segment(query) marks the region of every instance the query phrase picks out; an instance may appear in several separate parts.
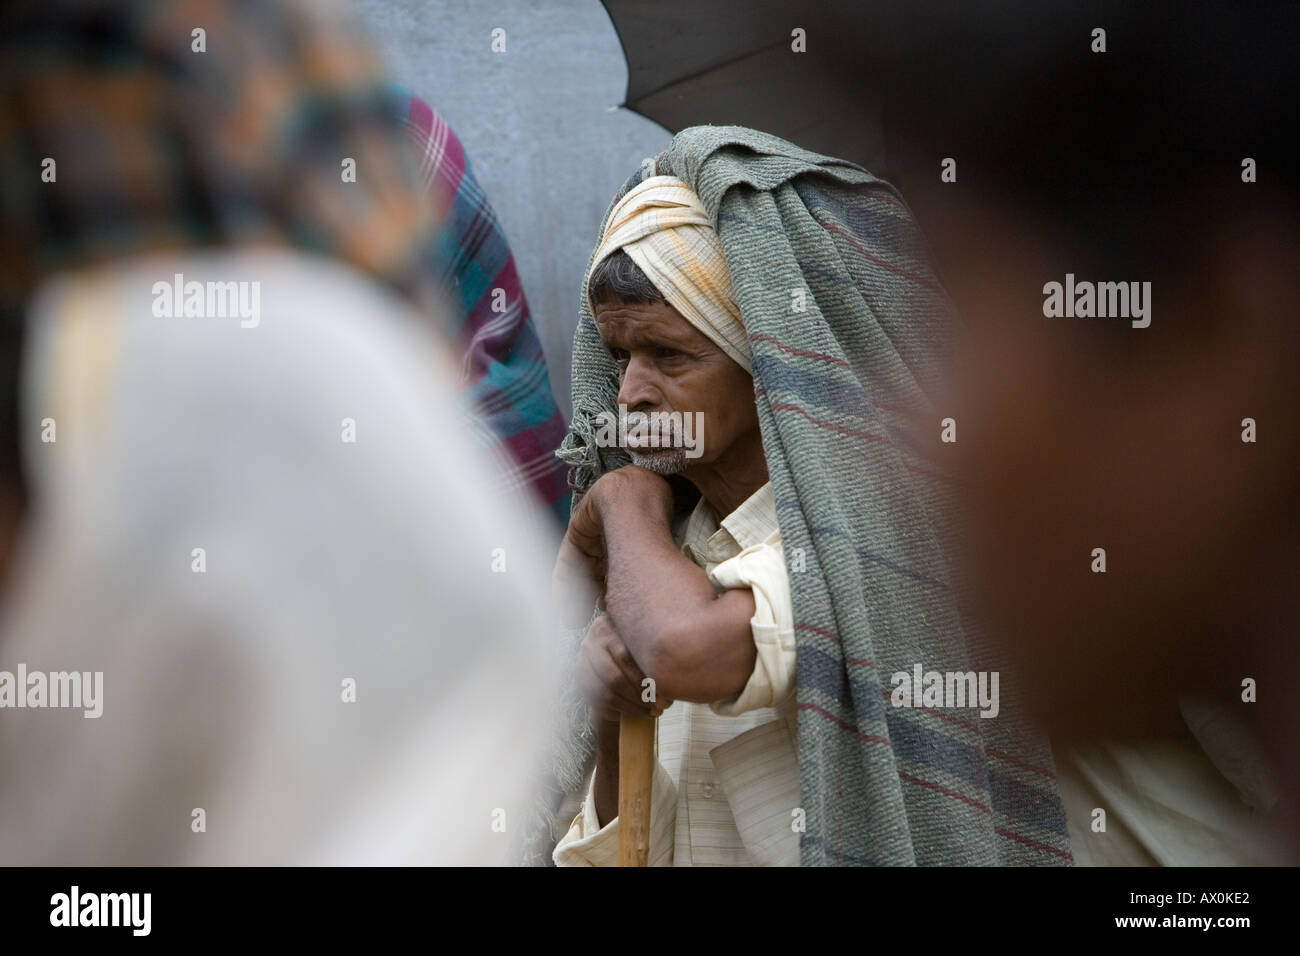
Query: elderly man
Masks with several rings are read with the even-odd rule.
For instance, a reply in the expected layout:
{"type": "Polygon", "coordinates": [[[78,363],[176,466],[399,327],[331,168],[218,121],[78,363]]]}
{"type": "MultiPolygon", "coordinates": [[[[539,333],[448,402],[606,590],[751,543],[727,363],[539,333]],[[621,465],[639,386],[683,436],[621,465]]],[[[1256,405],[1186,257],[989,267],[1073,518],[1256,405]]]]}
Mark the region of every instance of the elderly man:
{"type": "Polygon", "coordinates": [[[999,706],[983,712],[946,701],[891,707],[891,675],[929,671],[997,674],[987,643],[958,610],[964,601],[955,567],[948,468],[939,445],[941,377],[956,326],[910,213],[892,188],[853,164],[807,152],[773,136],[737,127],[693,127],[625,183],[605,219],[584,287],[574,349],[574,420],[562,450],[578,493],[555,576],[574,598],[572,625],[590,622],[576,656],[577,685],[586,691],[595,731],[576,730],[554,762],[556,782],[586,795],[551,855],[558,865],[610,865],[617,844],[617,720],[622,713],[658,715],[650,849],[651,865],[1068,864],[1069,837],[1049,748],[1006,686],[999,706]],[[602,421],[618,411],[698,415],[705,427],[697,447],[654,448],[633,432],[622,449],[609,447],[602,421]]]}
{"type": "Polygon", "coordinates": [[[702,424],[690,459],[675,426],[668,447],[649,447],[646,435],[629,438],[632,465],[611,472],[595,483],[572,517],[563,560],[587,561],[598,580],[603,574],[606,614],[593,621],[580,650],[579,673],[597,713],[598,754],[590,799],[555,853],[557,864],[610,864],[617,852],[618,735],[620,713],[659,715],[659,758],[653,790],[651,862],[726,865],[798,861],[798,838],[788,822],[799,795],[793,705],[795,642],[789,585],[755,405],[748,351],[720,243],[697,196],[680,180],[662,175],[643,181],[616,206],[587,286],[597,330],[619,370],[619,409],[651,415],[694,414],[702,424]],[[672,532],[674,494],[663,475],[681,474],[698,492],[698,503],[676,535],[672,532]],[[685,289],[672,278],[690,266],[699,290],[685,289]],[[654,694],[643,694],[647,675],[653,680],[654,694]]]}

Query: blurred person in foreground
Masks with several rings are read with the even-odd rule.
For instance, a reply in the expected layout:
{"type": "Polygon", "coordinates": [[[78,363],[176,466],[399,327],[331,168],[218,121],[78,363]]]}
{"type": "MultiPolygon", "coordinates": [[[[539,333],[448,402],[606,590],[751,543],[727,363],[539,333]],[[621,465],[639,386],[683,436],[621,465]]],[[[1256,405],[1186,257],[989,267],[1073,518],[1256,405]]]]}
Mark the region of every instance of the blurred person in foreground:
{"type": "MultiPolygon", "coordinates": [[[[1300,169],[1288,122],[1300,93],[1300,9],[1293,4],[1128,4],[1112,0],[1070,12],[1015,0],[995,15],[950,1],[891,11],[881,37],[895,38],[890,152],[920,171],[908,190],[970,334],[937,407],[956,422],[957,441],[934,447],[960,482],[966,526],[962,563],[973,599],[969,609],[1012,661],[1003,682],[1019,686],[1050,735],[1067,803],[1075,862],[1094,865],[1248,865],[1300,863],[1300,702],[1290,683],[1300,668],[1300,379],[1295,370],[1300,348],[1300,169]],[[1142,318],[1077,307],[1051,316],[1044,300],[1069,274],[1084,297],[1085,282],[1150,283],[1142,318]],[[1097,25],[1110,27],[1111,52],[1094,54],[1088,41],[1097,25]],[[958,157],[958,181],[944,183],[936,173],[941,157],[958,157]],[[943,63],[948,81],[935,83],[931,64],[943,63]]],[[[871,39],[846,21],[842,37],[860,62],[871,62],[871,39]]]]}
{"type": "Polygon", "coordinates": [[[524,800],[549,658],[535,608],[545,605],[546,525],[522,501],[490,491],[507,465],[472,440],[453,383],[459,378],[430,319],[453,325],[436,285],[437,225],[375,62],[331,5],[204,3],[51,3],[10,5],[5,11],[3,305],[3,599],[0,616],[0,748],[0,862],[15,864],[487,863],[504,860],[524,800]],[[356,160],[356,183],[339,176],[345,158],[356,160]]]}
{"type": "Polygon", "coordinates": [[[1300,711],[1288,682],[1298,670],[1300,445],[1296,307],[1300,256],[1300,201],[1293,172],[1270,163],[1268,183],[1242,184],[1240,163],[1191,155],[1176,160],[1185,169],[1143,197],[1155,212],[1135,223],[1088,229],[1082,216],[1044,220],[1042,210],[984,196],[948,200],[954,254],[947,263],[973,332],[943,404],[962,429],[950,456],[963,485],[970,528],[965,553],[976,613],[1016,662],[1012,673],[1051,732],[1068,801],[1106,811],[1105,828],[1071,820],[1076,860],[1102,865],[1274,865],[1300,862],[1300,711]],[[1151,283],[1149,326],[1137,329],[1127,317],[1045,317],[1043,288],[1071,272],[1081,280],[1144,279],[1151,283]],[[1111,238],[1121,230],[1131,244],[1126,250],[1111,238]]]}

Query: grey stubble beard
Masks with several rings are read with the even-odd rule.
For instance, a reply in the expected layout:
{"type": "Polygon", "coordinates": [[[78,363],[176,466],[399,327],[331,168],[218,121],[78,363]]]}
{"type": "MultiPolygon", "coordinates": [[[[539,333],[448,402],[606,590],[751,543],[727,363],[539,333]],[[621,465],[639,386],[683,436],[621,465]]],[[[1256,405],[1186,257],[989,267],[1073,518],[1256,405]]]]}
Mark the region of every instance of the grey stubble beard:
{"type": "Polygon", "coordinates": [[[657,450],[647,453],[629,449],[629,453],[633,464],[662,476],[667,476],[680,473],[687,466],[687,459],[684,448],[671,447],[657,450]]]}

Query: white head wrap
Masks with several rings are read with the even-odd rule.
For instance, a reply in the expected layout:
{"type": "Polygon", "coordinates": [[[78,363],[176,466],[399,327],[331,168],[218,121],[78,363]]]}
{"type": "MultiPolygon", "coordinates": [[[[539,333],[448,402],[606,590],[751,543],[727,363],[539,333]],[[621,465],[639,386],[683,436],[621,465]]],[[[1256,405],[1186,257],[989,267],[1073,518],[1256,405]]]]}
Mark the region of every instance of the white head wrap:
{"type": "Polygon", "coordinates": [[[734,300],[730,275],[719,238],[698,195],[684,181],[670,176],[654,176],[639,183],[616,204],[609,217],[591,268],[622,247],[674,309],[747,371],[751,372],[749,345],[739,308],[734,300]]]}

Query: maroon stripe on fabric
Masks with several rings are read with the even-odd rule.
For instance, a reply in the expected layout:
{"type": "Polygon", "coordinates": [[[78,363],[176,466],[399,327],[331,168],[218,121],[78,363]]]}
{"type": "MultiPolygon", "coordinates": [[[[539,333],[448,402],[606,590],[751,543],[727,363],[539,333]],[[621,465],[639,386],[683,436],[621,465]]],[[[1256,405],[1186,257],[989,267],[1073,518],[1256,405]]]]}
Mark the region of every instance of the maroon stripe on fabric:
{"type": "MultiPolygon", "coordinates": [[[[814,424],[832,430],[855,437],[862,438],[894,447],[900,447],[884,436],[878,436],[815,418],[800,407],[789,403],[770,403],[773,410],[790,410],[798,413],[814,424]]],[[[917,467],[904,460],[903,465],[909,471],[932,478],[957,487],[965,487],[963,483],[940,473],[917,467]]],[[[766,391],[758,390],[756,394],[766,395],[766,391]]]]}
{"type": "Polygon", "coordinates": [[[893,446],[893,444],[888,438],[872,434],[815,418],[799,406],[787,403],[772,403],[771,407],[775,410],[790,410],[798,413],[816,425],[848,435],[893,446]]]}
{"type": "Polygon", "coordinates": [[[1072,853],[1047,845],[999,827],[995,827],[995,832],[999,835],[1035,849],[1055,855],[1064,859],[1073,861],[1072,853]]]}
{"type": "MultiPolygon", "coordinates": [[[[921,706],[910,706],[906,709],[920,710],[968,730],[976,734],[981,735],[978,725],[932,708],[921,706]]],[[[882,694],[887,700],[892,698],[892,692],[882,688],[882,694]]]]}
{"type": "Polygon", "coordinates": [[[774,337],[765,334],[755,333],[750,336],[751,341],[762,341],[772,343],[787,353],[829,362],[851,370],[851,367],[845,360],[826,354],[796,348],[785,344],[774,337]]]}
{"type": "Polygon", "coordinates": [[[937,284],[923,277],[902,269],[874,256],[858,243],[852,235],[833,223],[823,223],[824,228],[840,236],[864,256],[887,270],[942,294],[943,289],[937,284]]]}
{"type": "Polygon", "coordinates": [[[809,631],[825,637],[838,644],[841,641],[837,635],[823,628],[807,624],[799,623],[795,625],[795,629],[809,631]]]}
{"type": "Polygon", "coordinates": [[[992,814],[992,810],[979,802],[965,795],[938,784],[915,777],[900,771],[899,778],[905,781],[931,790],[941,794],[961,801],[982,812],[992,814]]]}
{"type": "MultiPolygon", "coordinates": [[[[771,343],[783,351],[790,354],[830,363],[843,367],[852,371],[851,365],[838,357],[827,354],[797,348],[787,345],[776,338],[767,334],[755,333],[750,336],[751,341],[759,341],[771,343]]],[[[919,413],[915,410],[872,400],[872,405],[878,409],[905,416],[909,416],[919,413]]]]}
{"type": "Polygon", "coordinates": [[[863,739],[869,742],[881,744],[892,748],[892,743],[888,738],[867,734],[821,707],[812,703],[802,703],[798,705],[798,709],[812,711],[826,718],[846,730],[856,733],[863,739]]]}

